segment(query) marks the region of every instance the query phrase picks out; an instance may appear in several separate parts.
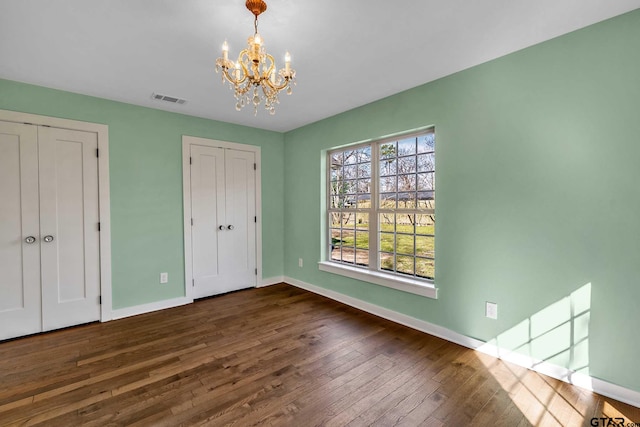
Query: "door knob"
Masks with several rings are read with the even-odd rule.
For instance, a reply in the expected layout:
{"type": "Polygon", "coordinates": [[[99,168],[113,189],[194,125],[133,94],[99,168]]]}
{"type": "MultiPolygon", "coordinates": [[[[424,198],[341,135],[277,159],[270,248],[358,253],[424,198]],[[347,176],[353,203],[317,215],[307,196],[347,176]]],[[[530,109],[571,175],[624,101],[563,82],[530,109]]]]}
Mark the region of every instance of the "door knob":
{"type": "Polygon", "coordinates": [[[225,226],[223,225],[221,225],[218,227],[220,231],[221,231],[225,230],[225,226]]]}
{"type": "Polygon", "coordinates": [[[28,244],[32,244],[33,243],[36,241],[36,238],[32,236],[29,236],[25,238],[25,242],[28,244]]]}
{"type": "Polygon", "coordinates": [[[234,226],[232,225],[228,225],[228,230],[233,230],[234,228],[234,226]]]}
{"type": "Polygon", "coordinates": [[[55,238],[51,235],[46,235],[48,236],[45,236],[43,240],[48,243],[48,242],[52,242],[54,239],[55,238]]]}

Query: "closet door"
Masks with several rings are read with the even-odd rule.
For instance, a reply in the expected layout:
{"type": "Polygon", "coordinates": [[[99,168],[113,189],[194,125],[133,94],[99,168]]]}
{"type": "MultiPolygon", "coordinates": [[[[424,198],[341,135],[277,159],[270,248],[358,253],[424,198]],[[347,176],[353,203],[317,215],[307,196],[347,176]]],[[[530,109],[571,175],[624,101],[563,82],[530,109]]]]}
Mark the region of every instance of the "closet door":
{"type": "Polygon", "coordinates": [[[98,199],[97,139],[96,133],[41,127],[39,133],[40,233],[43,331],[100,320],[99,237],[98,224],[99,220],[98,199]]]}
{"type": "Polygon", "coordinates": [[[0,122],[0,340],[39,332],[41,327],[39,228],[37,126],[0,122]]]}
{"type": "Polygon", "coordinates": [[[193,298],[199,298],[220,293],[220,282],[221,270],[224,266],[220,259],[225,251],[224,245],[220,245],[220,238],[226,233],[225,210],[225,171],[224,150],[220,148],[191,145],[191,200],[192,220],[193,286],[193,298]]]}
{"type": "Polygon", "coordinates": [[[193,298],[199,298],[256,286],[256,225],[255,221],[256,209],[255,202],[256,196],[254,163],[255,159],[254,153],[208,146],[190,145],[191,163],[190,189],[192,224],[191,228],[192,258],[193,298]]]}
{"type": "Polygon", "coordinates": [[[227,229],[221,236],[221,243],[224,248],[220,282],[221,289],[230,290],[252,287],[256,285],[256,230],[255,217],[256,213],[255,174],[254,166],[255,160],[255,153],[229,149],[225,149],[225,156],[226,193],[225,209],[227,229]]]}

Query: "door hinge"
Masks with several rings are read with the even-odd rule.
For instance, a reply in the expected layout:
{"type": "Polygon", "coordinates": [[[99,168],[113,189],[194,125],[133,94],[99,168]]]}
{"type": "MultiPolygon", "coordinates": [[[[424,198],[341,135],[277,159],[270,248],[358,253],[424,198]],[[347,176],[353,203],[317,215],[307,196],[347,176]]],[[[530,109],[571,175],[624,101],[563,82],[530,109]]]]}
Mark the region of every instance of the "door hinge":
{"type": "Polygon", "coordinates": [[[96,148],[96,157],[100,158],[99,157],[99,148],[96,148]]]}
{"type": "Polygon", "coordinates": [[[191,226],[195,225],[194,224],[193,218],[191,218],[191,226]]]}
{"type": "Polygon", "coordinates": [[[192,164],[192,157],[190,157],[190,159],[189,163],[192,164]]]}
{"type": "Polygon", "coordinates": [[[257,170],[257,165],[258,164],[254,163],[253,168],[255,170],[257,170]]]}
{"type": "Polygon", "coordinates": [[[254,216],[254,223],[257,223],[257,216],[254,216]]]}
{"type": "Polygon", "coordinates": [[[100,230],[101,232],[101,224],[99,221],[97,225],[98,227],[97,226],[99,232],[100,230]]]}
{"type": "Polygon", "coordinates": [[[102,302],[102,297],[100,296],[98,296],[98,302],[101,306],[102,302]]]}
{"type": "Polygon", "coordinates": [[[258,273],[258,269],[256,267],[255,269],[255,275],[259,274],[258,273]]]}
{"type": "Polygon", "coordinates": [[[192,287],[195,287],[195,279],[192,279],[192,287]]]}

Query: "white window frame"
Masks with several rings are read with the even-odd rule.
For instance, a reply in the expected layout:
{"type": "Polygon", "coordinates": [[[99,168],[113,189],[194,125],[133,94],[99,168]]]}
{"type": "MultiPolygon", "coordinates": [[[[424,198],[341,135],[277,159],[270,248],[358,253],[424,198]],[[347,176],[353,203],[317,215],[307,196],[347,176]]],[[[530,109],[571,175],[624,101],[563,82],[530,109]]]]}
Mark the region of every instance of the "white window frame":
{"type": "MultiPolygon", "coordinates": [[[[326,192],[324,213],[327,237],[322,260],[318,264],[320,270],[387,287],[414,294],[437,299],[437,289],[433,280],[406,277],[393,273],[384,272],[379,269],[379,250],[380,246],[378,225],[379,221],[379,214],[392,211],[380,208],[379,191],[379,147],[386,143],[421,135],[430,132],[435,132],[435,128],[431,126],[404,133],[356,144],[331,149],[326,152],[326,169],[325,173],[326,185],[326,192]],[[330,221],[331,175],[331,164],[330,157],[333,152],[352,150],[367,146],[371,146],[371,207],[367,209],[353,209],[354,214],[366,212],[369,216],[369,263],[368,267],[352,265],[331,260],[331,225],[330,221]]],[[[417,210],[407,210],[406,213],[424,213],[417,210]]]]}

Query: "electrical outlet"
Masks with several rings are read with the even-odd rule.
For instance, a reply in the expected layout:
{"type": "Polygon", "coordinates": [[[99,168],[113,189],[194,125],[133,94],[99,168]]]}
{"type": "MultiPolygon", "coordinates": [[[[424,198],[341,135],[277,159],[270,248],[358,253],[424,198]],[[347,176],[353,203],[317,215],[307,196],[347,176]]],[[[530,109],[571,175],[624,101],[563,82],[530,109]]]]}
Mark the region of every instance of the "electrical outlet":
{"type": "Polygon", "coordinates": [[[486,317],[492,319],[497,319],[498,317],[498,307],[497,303],[490,302],[486,302],[486,317]]]}
{"type": "Polygon", "coordinates": [[[303,266],[303,258],[299,258],[298,263],[298,265],[301,269],[303,266]]]}
{"type": "Polygon", "coordinates": [[[160,283],[162,284],[164,284],[168,283],[168,274],[167,272],[164,272],[160,273],[160,283]]]}

